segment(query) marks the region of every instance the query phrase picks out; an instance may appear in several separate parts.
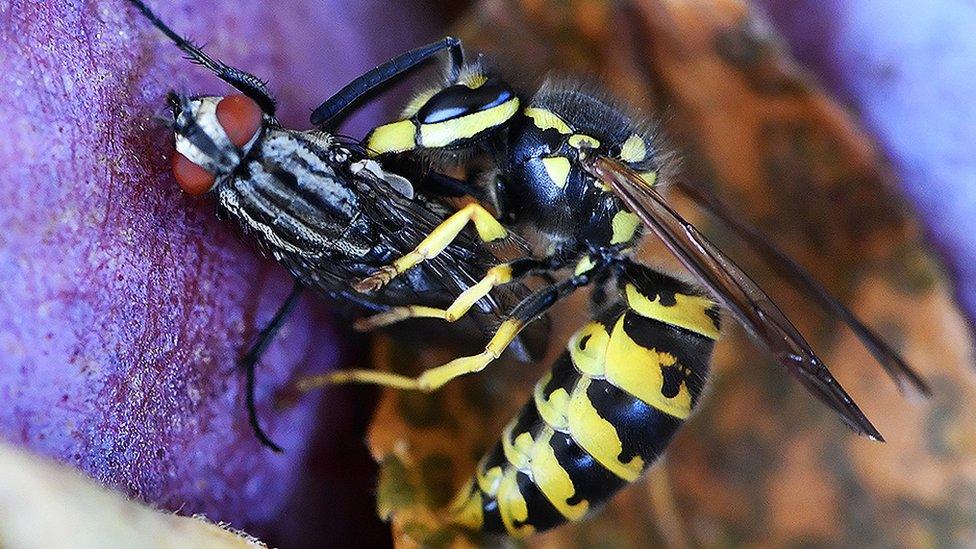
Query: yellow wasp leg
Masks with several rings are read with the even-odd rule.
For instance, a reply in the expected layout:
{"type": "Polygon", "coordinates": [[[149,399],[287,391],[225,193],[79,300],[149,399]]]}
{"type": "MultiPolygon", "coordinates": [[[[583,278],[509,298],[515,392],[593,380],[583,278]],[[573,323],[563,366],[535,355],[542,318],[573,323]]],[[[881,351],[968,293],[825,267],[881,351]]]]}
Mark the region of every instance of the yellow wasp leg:
{"type": "Polygon", "coordinates": [[[381,313],[358,319],[354,322],[354,329],[363,332],[369,331],[405,320],[411,318],[428,318],[445,319],[447,310],[432,307],[413,305],[408,306],[394,307],[381,313]]]}
{"type": "Polygon", "coordinates": [[[359,319],[355,322],[354,327],[357,331],[368,331],[386,326],[412,318],[433,318],[442,319],[448,322],[455,322],[465,315],[477,301],[488,295],[493,288],[512,281],[512,267],[508,264],[502,264],[489,269],[488,273],[477,283],[461,293],[447,309],[441,309],[430,307],[413,305],[393,308],[375,315],[359,319]]]}
{"type": "Polygon", "coordinates": [[[425,260],[435,257],[454,241],[469,222],[473,222],[480,238],[487,243],[504,238],[508,235],[507,230],[479,203],[470,203],[456,212],[432,230],[430,234],[412,251],[355,284],[354,288],[361,292],[377,291],[395,277],[425,260]]]}
{"type": "Polygon", "coordinates": [[[483,352],[476,355],[458,358],[446,364],[428,370],[415,378],[391,373],[368,370],[346,370],[303,379],[296,385],[302,392],[329,385],[345,383],[364,383],[400,389],[417,390],[427,392],[435,390],[452,380],[460,376],[481,371],[499,357],[526,325],[543,314],[558,301],[577,289],[591,283],[590,272],[599,266],[591,261],[587,264],[586,271],[547,288],[543,288],[521,302],[512,312],[509,318],[502,322],[485,348],[483,352]]]}
{"type": "Polygon", "coordinates": [[[479,282],[462,292],[446,310],[444,318],[449,322],[453,322],[464,316],[476,302],[489,294],[493,288],[512,281],[512,267],[508,264],[502,264],[491,268],[479,282]]]}
{"type": "Polygon", "coordinates": [[[525,322],[515,319],[509,319],[502,323],[482,353],[475,355],[456,359],[446,364],[428,370],[414,378],[398,374],[369,370],[345,370],[304,378],[297,383],[296,388],[300,391],[305,392],[329,385],[352,383],[369,384],[398,389],[430,392],[438,389],[450,381],[463,375],[481,371],[505,350],[524,326],[525,322]]]}

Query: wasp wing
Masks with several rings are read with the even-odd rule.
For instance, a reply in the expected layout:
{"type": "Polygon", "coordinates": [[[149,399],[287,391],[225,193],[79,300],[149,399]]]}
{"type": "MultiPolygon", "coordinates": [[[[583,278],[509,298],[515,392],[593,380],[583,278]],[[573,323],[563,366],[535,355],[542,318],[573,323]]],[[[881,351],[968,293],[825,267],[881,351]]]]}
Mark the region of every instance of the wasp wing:
{"type": "Polygon", "coordinates": [[[682,182],[677,184],[681,191],[728,226],[763,257],[786,278],[795,284],[824,309],[830,312],[847,324],[859,339],[881,365],[904,394],[914,391],[926,397],[931,396],[931,389],[922,377],[904,361],[902,357],[859,319],[856,315],[835,297],[807,271],[771,242],[755,227],[740,220],[725,203],[715,196],[691,184],[682,182]]]}
{"type": "Polygon", "coordinates": [[[817,398],[837,412],[848,426],[858,434],[879,441],[884,439],[812,350],[807,342],[765,292],[732,261],[713,245],[694,227],[673,210],[655,190],[646,184],[639,174],[620,162],[609,158],[594,156],[584,160],[585,167],[591,174],[610,188],[643,223],[655,233],[676,256],[719,301],[728,308],[754,338],[764,347],[817,398]]]}

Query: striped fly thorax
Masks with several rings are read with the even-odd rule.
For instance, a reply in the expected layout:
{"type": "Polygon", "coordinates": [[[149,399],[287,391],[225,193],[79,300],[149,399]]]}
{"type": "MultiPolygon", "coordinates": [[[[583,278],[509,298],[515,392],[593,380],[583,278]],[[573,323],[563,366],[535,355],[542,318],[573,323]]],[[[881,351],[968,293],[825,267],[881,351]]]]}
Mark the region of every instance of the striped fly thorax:
{"type": "MultiPolygon", "coordinates": [[[[269,123],[247,147],[236,168],[215,185],[218,212],[222,217],[234,220],[246,234],[254,238],[262,250],[286,267],[303,285],[317,291],[350,316],[363,317],[404,303],[444,307],[482,276],[487,268],[498,261],[494,254],[464,234],[439,256],[397,279],[380,291],[366,294],[352,290],[351,283],[414,248],[451,211],[443,204],[414,191],[411,182],[382,168],[378,162],[367,158],[358,144],[344,142],[323,131],[292,131],[269,123]]],[[[470,319],[463,319],[445,332],[447,339],[491,329],[502,309],[493,297],[478,303],[470,319]]],[[[496,297],[504,303],[517,303],[528,291],[522,284],[514,284],[496,297]]],[[[521,338],[514,348],[517,355],[524,358],[529,354],[521,338]]],[[[525,334],[540,348],[542,329],[525,334]]]]}
{"type": "Polygon", "coordinates": [[[625,485],[636,480],[666,448],[676,430],[689,415],[702,392],[719,321],[718,310],[713,301],[685,283],[647,268],[635,266],[620,279],[621,300],[608,308],[575,334],[551,372],[536,385],[532,399],[506,428],[501,439],[481,461],[474,479],[464,488],[454,506],[455,520],[464,526],[521,537],[584,517],[625,485]],[[644,294],[636,288],[655,288],[657,295],[644,294]]]}
{"type": "Polygon", "coordinates": [[[362,182],[357,181],[368,174],[352,174],[350,167],[353,161],[352,152],[324,133],[310,133],[269,128],[239,170],[239,175],[218,188],[219,206],[248,233],[256,237],[261,246],[279,260],[287,256],[308,262],[316,262],[330,256],[343,255],[362,257],[372,252],[378,243],[375,228],[360,214],[363,195],[362,182]]]}

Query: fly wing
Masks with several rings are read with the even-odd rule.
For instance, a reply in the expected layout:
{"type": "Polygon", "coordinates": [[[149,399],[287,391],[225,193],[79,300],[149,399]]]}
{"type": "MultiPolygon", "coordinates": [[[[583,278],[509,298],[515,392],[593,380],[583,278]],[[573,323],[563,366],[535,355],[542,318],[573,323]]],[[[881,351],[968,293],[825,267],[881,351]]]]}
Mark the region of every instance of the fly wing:
{"type": "Polygon", "coordinates": [[[740,322],[762,346],[815,396],[838,413],[846,424],[858,434],[880,442],[883,438],[837,381],[788,319],[763,290],[731,260],[706,239],[696,228],[677,214],[654,189],[647,185],[639,175],[621,162],[609,158],[593,156],[583,160],[586,169],[615,193],[665,244],[696,277],[740,322]]]}
{"type": "MultiPolygon", "coordinates": [[[[505,241],[507,250],[502,250],[498,245],[485,245],[464,231],[441,253],[414,268],[423,269],[429,278],[444,288],[452,299],[476,283],[486,274],[488,269],[511,258],[497,256],[493,251],[509,251],[517,257],[528,253],[528,244],[514,233],[505,241]]],[[[449,212],[439,215],[437,211],[441,206],[435,203],[426,203],[422,197],[406,199],[377,181],[371,190],[379,196],[373,205],[384,210],[382,217],[386,219],[400,218],[384,236],[391,245],[403,254],[409,252],[438,225],[449,212]]],[[[522,282],[514,282],[498,288],[477,302],[467,316],[471,316],[482,333],[490,335],[520,301],[531,293],[531,289],[522,282]]],[[[544,354],[549,329],[548,319],[540,319],[525,329],[510,347],[520,361],[530,361],[544,354]]]]}

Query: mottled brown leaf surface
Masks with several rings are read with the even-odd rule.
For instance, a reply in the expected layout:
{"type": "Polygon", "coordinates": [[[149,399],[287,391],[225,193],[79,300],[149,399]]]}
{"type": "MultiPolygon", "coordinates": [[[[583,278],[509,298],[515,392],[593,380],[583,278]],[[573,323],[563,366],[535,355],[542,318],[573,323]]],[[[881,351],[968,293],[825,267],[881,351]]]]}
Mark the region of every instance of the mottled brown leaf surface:
{"type": "MultiPolygon", "coordinates": [[[[862,546],[972,545],[976,538],[976,397],[969,369],[971,350],[964,323],[953,306],[945,279],[920,240],[918,227],[872,143],[853,118],[816,87],[788,57],[770,28],[750,14],[746,4],[732,0],[612,2],[597,1],[483,0],[462,17],[458,30],[470,50],[487,52],[515,81],[532,88],[545,74],[582,75],[602,82],[646,117],[661,116],[672,143],[683,152],[685,176],[712,189],[770,235],[901,352],[933,384],[934,398],[924,402],[905,400],[848,330],[820,313],[727,234],[679,200],[678,205],[745,266],[780,303],[889,441],[883,445],[856,438],[733,327],[718,348],[711,391],[699,412],[676,439],[664,466],[620,495],[596,518],[531,539],[528,546],[607,547],[767,545],[862,546]]],[[[369,439],[384,472],[379,489],[381,513],[392,518],[399,546],[467,544],[479,542],[432,529],[435,513],[472,471],[481,449],[490,444],[546,366],[498,366],[432,396],[385,394],[369,439]]],[[[382,346],[378,363],[408,371],[445,362],[450,356],[435,351],[407,357],[402,345],[382,346]]],[[[570,304],[557,312],[552,352],[560,351],[568,334],[584,320],[568,313],[579,309],[570,304]]],[[[675,265],[652,243],[644,256],[656,264],[675,265]]]]}

